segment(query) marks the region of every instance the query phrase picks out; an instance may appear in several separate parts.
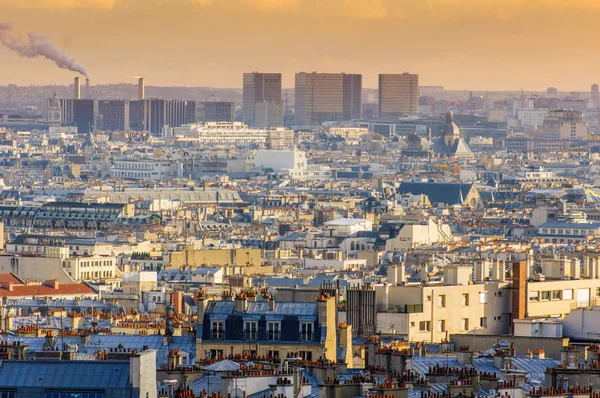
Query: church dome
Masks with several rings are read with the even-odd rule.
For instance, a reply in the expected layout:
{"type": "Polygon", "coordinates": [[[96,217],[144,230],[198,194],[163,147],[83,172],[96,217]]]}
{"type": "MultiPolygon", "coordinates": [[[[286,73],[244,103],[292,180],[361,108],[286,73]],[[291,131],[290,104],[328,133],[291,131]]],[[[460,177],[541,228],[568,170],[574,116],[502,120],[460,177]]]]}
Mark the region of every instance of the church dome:
{"type": "Polygon", "coordinates": [[[446,123],[444,126],[442,130],[442,134],[445,136],[451,135],[454,136],[460,136],[460,130],[454,121],[454,117],[452,111],[449,111],[446,116],[446,123]]]}

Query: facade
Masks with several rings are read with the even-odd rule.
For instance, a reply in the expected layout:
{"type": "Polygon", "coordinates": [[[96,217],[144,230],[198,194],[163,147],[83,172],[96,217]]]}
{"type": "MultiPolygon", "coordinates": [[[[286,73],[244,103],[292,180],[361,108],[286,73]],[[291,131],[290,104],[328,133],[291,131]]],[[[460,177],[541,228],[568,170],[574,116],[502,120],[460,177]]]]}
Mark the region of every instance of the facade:
{"type": "Polygon", "coordinates": [[[379,74],[379,81],[378,91],[379,99],[379,118],[392,117],[396,117],[408,114],[418,114],[419,87],[417,74],[402,73],[404,74],[379,74]]]}
{"type": "Polygon", "coordinates": [[[111,177],[138,180],[148,180],[161,181],[169,178],[182,176],[182,165],[170,160],[154,159],[121,159],[115,161],[111,167],[111,177]]]}
{"type": "Polygon", "coordinates": [[[519,109],[517,112],[517,118],[519,121],[519,125],[523,127],[531,127],[538,128],[542,126],[546,117],[549,112],[545,109],[519,109]]]}
{"type": "Polygon", "coordinates": [[[114,131],[129,131],[129,101],[121,100],[98,100],[98,113],[96,119],[96,129],[109,132],[114,131]]]}
{"type": "Polygon", "coordinates": [[[227,101],[187,101],[185,112],[185,124],[191,124],[211,122],[235,122],[235,103],[227,101]]]}
{"type": "Polygon", "coordinates": [[[231,297],[225,301],[206,301],[203,297],[198,298],[198,333],[196,343],[196,358],[219,358],[226,355],[253,354],[274,359],[297,357],[311,361],[321,358],[337,360],[337,347],[336,312],[335,298],[323,295],[315,302],[275,302],[272,298],[266,301],[252,301],[254,297],[246,297],[243,293],[235,298],[231,297]]]}
{"type": "Polygon", "coordinates": [[[550,111],[545,119],[542,127],[543,133],[543,138],[547,140],[582,140],[586,138],[587,134],[587,123],[585,120],[581,111],[559,109],[550,111]]]}
{"type": "Polygon", "coordinates": [[[318,125],[328,121],[338,121],[360,119],[362,114],[361,98],[362,90],[362,75],[339,73],[308,73],[302,72],[295,75],[295,123],[298,127],[318,125]]]}
{"type": "Polygon", "coordinates": [[[283,102],[267,101],[263,101],[255,103],[254,127],[259,128],[268,128],[283,127],[283,119],[284,109],[283,102]]]}
{"type": "Polygon", "coordinates": [[[115,257],[100,256],[88,256],[82,257],[77,256],[66,258],[64,261],[63,266],[66,272],[76,281],[95,281],[107,279],[112,279],[117,276],[116,259],[115,257]]]}
{"type": "Polygon", "coordinates": [[[257,114],[257,104],[261,104],[258,109],[259,115],[259,119],[264,127],[283,127],[283,112],[279,113],[275,111],[278,107],[283,108],[281,91],[282,85],[282,77],[280,73],[264,73],[254,72],[252,73],[244,73],[243,78],[243,92],[242,121],[250,127],[260,127],[256,124],[257,114]],[[268,114],[270,109],[272,118],[265,118],[265,113],[268,114]]]}
{"type": "Polygon", "coordinates": [[[294,169],[303,170],[306,168],[307,164],[306,154],[302,151],[293,150],[293,151],[260,150],[256,152],[255,159],[255,165],[258,167],[273,169],[276,173],[282,169],[294,169]]]}
{"type": "Polygon", "coordinates": [[[203,125],[191,124],[175,128],[167,128],[163,129],[163,137],[174,137],[179,141],[195,142],[199,144],[216,145],[256,145],[269,146],[274,149],[277,148],[288,148],[294,146],[294,131],[285,128],[265,129],[259,129],[251,128],[240,122],[210,122],[203,125]]]}

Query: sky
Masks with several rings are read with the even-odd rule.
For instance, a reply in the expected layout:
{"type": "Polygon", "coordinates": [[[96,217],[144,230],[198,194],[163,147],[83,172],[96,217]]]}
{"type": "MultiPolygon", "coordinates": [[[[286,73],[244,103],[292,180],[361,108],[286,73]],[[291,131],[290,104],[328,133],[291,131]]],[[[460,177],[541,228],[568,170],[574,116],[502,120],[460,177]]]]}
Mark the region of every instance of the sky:
{"type": "MultiPolygon", "coordinates": [[[[242,87],[242,73],[254,71],[282,72],[284,87],[294,87],[294,72],[305,71],[363,73],[363,87],[376,87],[378,73],[419,73],[421,85],[441,85],[448,89],[489,90],[544,90],[551,85],[565,91],[589,91],[591,83],[600,82],[600,0],[0,0],[0,22],[11,23],[13,33],[26,38],[27,32],[41,33],[87,68],[92,84],[134,82],[133,76],[145,76],[147,85],[242,87]]],[[[5,47],[0,47],[0,85],[71,84],[75,73],[56,67],[51,61],[41,58],[22,58],[5,47]]]]}

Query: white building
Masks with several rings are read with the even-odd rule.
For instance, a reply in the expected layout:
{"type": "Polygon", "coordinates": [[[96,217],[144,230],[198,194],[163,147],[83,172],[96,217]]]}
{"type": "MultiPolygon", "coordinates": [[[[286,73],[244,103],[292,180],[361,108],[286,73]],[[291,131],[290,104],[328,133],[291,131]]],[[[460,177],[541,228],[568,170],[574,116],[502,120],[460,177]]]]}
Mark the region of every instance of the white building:
{"type": "Polygon", "coordinates": [[[332,230],[332,235],[339,237],[346,237],[354,234],[360,231],[372,231],[372,221],[365,219],[357,219],[341,218],[335,220],[329,221],[325,223],[325,228],[332,230]]]}
{"type": "Polygon", "coordinates": [[[200,144],[223,145],[265,145],[269,144],[272,148],[282,148],[294,146],[294,131],[280,127],[278,128],[266,129],[250,128],[245,124],[241,122],[208,122],[203,125],[199,124],[186,124],[180,127],[165,127],[163,130],[163,138],[174,138],[180,141],[187,141],[196,142],[200,144]]]}
{"type": "Polygon", "coordinates": [[[307,165],[306,156],[303,151],[293,150],[289,151],[281,150],[260,150],[256,152],[255,162],[256,167],[266,168],[270,168],[277,172],[283,169],[302,170],[306,169],[307,165]]]}
{"type": "Polygon", "coordinates": [[[183,177],[183,164],[171,160],[153,159],[148,158],[146,159],[124,159],[116,160],[111,167],[111,177],[115,178],[153,180],[159,181],[175,177],[183,177]]]}
{"type": "Polygon", "coordinates": [[[520,126],[525,127],[533,127],[537,128],[542,126],[546,117],[549,112],[545,109],[518,109],[517,112],[517,117],[520,126]]]}

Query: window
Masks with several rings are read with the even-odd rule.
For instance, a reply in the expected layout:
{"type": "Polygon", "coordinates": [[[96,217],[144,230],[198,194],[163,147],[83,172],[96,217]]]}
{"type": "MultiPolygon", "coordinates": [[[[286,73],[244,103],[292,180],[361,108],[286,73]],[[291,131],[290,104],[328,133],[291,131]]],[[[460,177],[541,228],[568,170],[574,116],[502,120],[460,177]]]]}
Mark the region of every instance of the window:
{"type": "MultiPolygon", "coordinates": [[[[105,394],[101,392],[77,391],[46,391],[44,395],[45,398],[103,398],[105,394]]],[[[0,397],[5,398],[13,398],[17,396],[15,392],[1,392],[0,397]],[[11,394],[13,395],[2,395],[7,393],[11,394]]]]}
{"type": "Polygon", "coordinates": [[[223,358],[223,350],[212,349],[211,351],[210,349],[210,355],[211,359],[219,359],[223,358]]]}
{"type": "Polygon", "coordinates": [[[427,295],[426,297],[426,301],[429,302],[431,301],[432,297],[431,295],[427,295]]]}
{"type": "Polygon", "coordinates": [[[542,301],[546,301],[550,300],[550,291],[542,291],[541,294],[541,299],[542,301]]]}
{"type": "Polygon", "coordinates": [[[280,340],[280,323],[278,322],[269,322],[267,326],[268,336],[268,340],[280,340]]]}
{"type": "Polygon", "coordinates": [[[299,356],[304,360],[308,361],[312,361],[312,351],[299,351],[299,356]]]}
{"type": "Polygon", "coordinates": [[[445,332],[446,330],[445,324],[445,320],[438,320],[438,331],[441,332],[445,332]]]}
{"type": "Polygon", "coordinates": [[[212,339],[215,340],[224,340],[224,321],[213,321],[211,325],[212,339]]]}
{"type": "Polygon", "coordinates": [[[16,398],[16,391],[13,391],[8,390],[4,391],[0,391],[0,398],[16,398]]]}
{"type": "Polygon", "coordinates": [[[255,321],[246,321],[244,325],[244,329],[245,337],[246,340],[256,340],[257,338],[257,322],[255,321]]]}
{"type": "Polygon", "coordinates": [[[279,351],[273,350],[275,351],[269,350],[267,352],[267,358],[278,359],[279,359],[279,351]]]}
{"type": "Polygon", "coordinates": [[[488,292],[480,292],[479,295],[479,300],[480,304],[487,304],[488,302],[488,292]]]}
{"type": "Polygon", "coordinates": [[[415,322],[410,322],[410,327],[415,327],[416,326],[415,322]]]}
{"type": "Polygon", "coordinates": [[[300,328],[300,340],[303,341],[312,341],[313,339],[313,325],[314,324],[305,322],[306,323],[301,323],[300,328]]]}
{"type": "Polygon", "coordinates": [[[560,290],[554,290],[556,291],[552,291],[552,300],[561,300],[562,296],[562,291],[560,290]]]}
{"type": "Polygon", "coordinates": [[[462,306],[469,306],[469,294],[467,293],[463,293],[462,296],[462,303],[461,301],[462,306]]]}
{"type": "Polygon", "coordinates": [[[481,317],[480,320],[480,327],[483,328],[487,328],[487,317],[481,317]]]}
{"type": "Polygon", "coordinates": [[[469,319],[467,318],[462,318],[461,321],[461,331],[468,331],[469,329],[469,319]]]}
{"type": "Polygon", "coordinates": [[[529,301],[532,302],[539,301],[539,292],[537,291],[531,291],[533,292],[529,292],[529,301]]]}
{"type": "Polygon", "coordinates": [[[596,297],[600,297],[600,287],[596,287],[596,291],[595,295],[596,297]]]}
{"type": "Polygon", "coordinates": [[[445,306],[446,308],[446,296],[444,295],[439,295],[438,298],[438,307],[444,308],[445,306]]]}
{"type": "Polygon", "coordinates": [[[430,322],[428,321],[422,321],[420,322],[419,323],[419,330],[422,331],[430,331],[430,322]]]}

